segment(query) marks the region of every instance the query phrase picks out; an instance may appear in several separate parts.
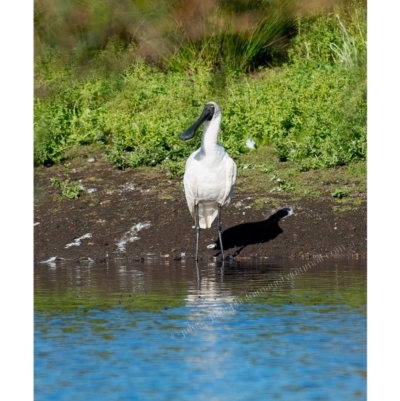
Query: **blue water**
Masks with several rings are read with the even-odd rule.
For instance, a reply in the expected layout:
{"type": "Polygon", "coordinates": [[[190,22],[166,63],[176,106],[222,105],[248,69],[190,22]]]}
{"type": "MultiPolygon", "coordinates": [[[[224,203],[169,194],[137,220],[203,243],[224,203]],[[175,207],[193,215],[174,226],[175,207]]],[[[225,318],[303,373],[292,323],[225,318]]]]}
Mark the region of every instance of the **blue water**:
{"type": "MultiPolygon", "coordinates": [[[[256,298],[247,302],[235,302],[239,288],[244,295],[243,278],[253,283],[251,290],[256,289],[278,274],[275,268],[268,273],[258,270],[250,274],[231,271],[232,277],[221,284],[221,277],[205,266],[203,273],[208,275],[208,280],[201,290],[179,269],[174,269],[174,277],[167,280],[168,268],[125,267],[118,275],[132,279],[132,288],[125,288],[125,295],[133,290],[147,292],[151,286],[144,289],[145,282],[152,279],[155,290],[162,294],[167,283],[176,283],[180,297],[187,290],[182,306],[166,307],[156,311],[134,311],[117,302],[115,307],[105,310],[95,308],[72,311],[36,311],[35,316],[35,400],[287,400],[366,400],[366,320],[365,305],[349,302],[352,298],[344,284],[350,282],[355,293],[365,279],[365,269],[357,267],[356,279],[354,267],[346,265],[343,269],[326,266],[310,276],[281,289],[281,294],[289,296],[278,303],[259,302],[256,298]],[[308,297],[304,292],[309,281],[314,292],[317,272],[323,285],[319,290],[317,300],[325,298],[324,302],[297,302],[299,298],[308,297]],[[141,277],[142,289],[138,290],[136,278],[141,277]],[[300,292],[294,292],[293,287],[299,288],[300,292]],[[164,272],[165,276],[154,278],[164,272]]],[[[103,281],[99,267],[89,274],[91,280],[80,282],[78,292],[90,282],[91,289],[103,281]]],[[[70,279],[76,268],[57,274],[61,282],[66,276],[70,279]]],[[[50,280],[51,284],[38,289],[39,294],[46,292],[58,280],[50,280]]],[[[82,280],[82,269],[77,273],[82,280]]]]}

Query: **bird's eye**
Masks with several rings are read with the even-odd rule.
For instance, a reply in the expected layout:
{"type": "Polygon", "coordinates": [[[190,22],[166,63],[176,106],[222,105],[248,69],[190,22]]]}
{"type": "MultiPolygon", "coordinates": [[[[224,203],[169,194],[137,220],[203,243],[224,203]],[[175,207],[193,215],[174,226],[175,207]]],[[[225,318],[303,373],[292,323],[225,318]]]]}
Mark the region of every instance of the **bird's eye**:
{"type": "Polygon", "coordinates": [[[211,104],[211,108],[214,109],[214,106],[215,105],[211,104]]]}

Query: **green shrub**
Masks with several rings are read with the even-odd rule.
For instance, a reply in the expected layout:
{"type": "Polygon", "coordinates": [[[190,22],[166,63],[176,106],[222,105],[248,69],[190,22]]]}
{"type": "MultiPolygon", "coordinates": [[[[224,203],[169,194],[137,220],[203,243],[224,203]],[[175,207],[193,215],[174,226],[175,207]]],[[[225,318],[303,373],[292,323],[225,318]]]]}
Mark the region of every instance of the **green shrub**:
{"type": "MultiPolygon", "coordinates": [[[[110,161],[118,168],[163,164],[173,176],[181,174],[183,160],[200,145],[200,136],[188,143],[181,142],[178,135],[197,118],[206,102],[214,100],[220,104],[223,116],[219,140],[234,157],[248,151],[246,140],[253,139],[257,146],[271,146],[281,161],[292,160],[303,170],[341,165],[366,159],[366,9],[355,3],[350,12],[338,8],[332,13],[325,12],[297,20],[297,35],[290,41],[289,60],[285,65],[273,68],[261,68],[254,74],[237,73],[240,65],[226,61],[235,54],[225,55],[224,68],[216,71],[209,57],[183,57],[183,52],[190,52],[199,44],[187,42],[170,61],[170,69],[164,70],[131,56],[137,45],[125,45],[117,38],[108,42],[106,49],[90,54],[90,67],[82,69],[81,59],[88,52],[84,49],[77,50],[68,56],[49,48],[35,60],[35,100],[34,104],[35,164],[60,163],[70,147],[95,143],[100,144],[110,161]],[[109,64],[119,65],[115,70],[109,64]]],[[[224,52],[230,47],[225,39],[224,52]]],[[[203,37],[204,43],[209,43],[208,37],[203,37]]]]}

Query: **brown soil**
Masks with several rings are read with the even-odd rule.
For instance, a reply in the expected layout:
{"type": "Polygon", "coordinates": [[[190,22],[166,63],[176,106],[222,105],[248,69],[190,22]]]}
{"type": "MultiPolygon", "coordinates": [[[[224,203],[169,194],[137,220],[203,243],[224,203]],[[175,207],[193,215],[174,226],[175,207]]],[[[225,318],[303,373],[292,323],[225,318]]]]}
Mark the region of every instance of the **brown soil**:
{"type": "MultiPolygon", "coordinates": [[[[36,262],[54,257],[70,259],[90,258],[96,260],[120,257],[131,259],[162,258],[175,259],[194,259],[195,237],[194,223],[187,208],[181,178],[167,179],[165,171],[156,168],[117,170],[102,156],[96,156],[96,160],[88,162],[87,157],[78,158],[65,165],[52,167],[40,167],[35,169],[34,256],[36,262]],[[67,199],[61,196],[61,190],[51,185],[50,179],[55,177],[64,180],[68,178],[72,181],[80,180],[86,190],[96,189],[91,193],[84,191],[78,199],[67,199]],[[127,240],[129,230],[139,223],[149,223],[148,227],[136,232],[137,240],[126,242],[125,251],[118,250],[118,243],[123,239],[127,240]],[[81,240],[81,245],[66,246],[89,232],[92,236],[81,240]]],[[[253,202],[258,195],[256,189],[246,193],[240,189],[244,182],[239,173],[234,196],[230,206],[222,210],[223,239],[226,256],[241,258],[283,257],[307,258],[318,255],[345,256],[364,259],[366,253],[366,205],[365,194],[358,206],[337,212],[334,207],[338,200],[326,195],[315,197],[294,198],[289,192],[274,194],[261,194],[268,200],[258,211],[253,202]],[[283,207],[291,207],[294,213],[280,220],[283,207]]],[[[207,245],[214,243],[217,239],[215,221],[213,227],[200,233],[200,255],[203,260],[220,255],[218,249],[208,249],[207,245]]]]}

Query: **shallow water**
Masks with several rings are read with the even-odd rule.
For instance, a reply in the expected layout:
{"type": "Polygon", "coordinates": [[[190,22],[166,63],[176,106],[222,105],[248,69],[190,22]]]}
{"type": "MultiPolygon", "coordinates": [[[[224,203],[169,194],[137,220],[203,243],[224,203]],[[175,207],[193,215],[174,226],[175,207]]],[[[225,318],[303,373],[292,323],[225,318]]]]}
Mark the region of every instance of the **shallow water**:
{"type": "Polygon", "coordinates": [[[366,260],[320,259],[307,261],[282,261],[226,264],[223,269],[216,264],[200,263],[198,272],[194,263],[150,261],[142,262],[125,261],[83,265],[50,263],[35,266],[35,342],[34,346],[35,400],[257,400],[266,399],[289,400],[366,400],[366,260]]]}

